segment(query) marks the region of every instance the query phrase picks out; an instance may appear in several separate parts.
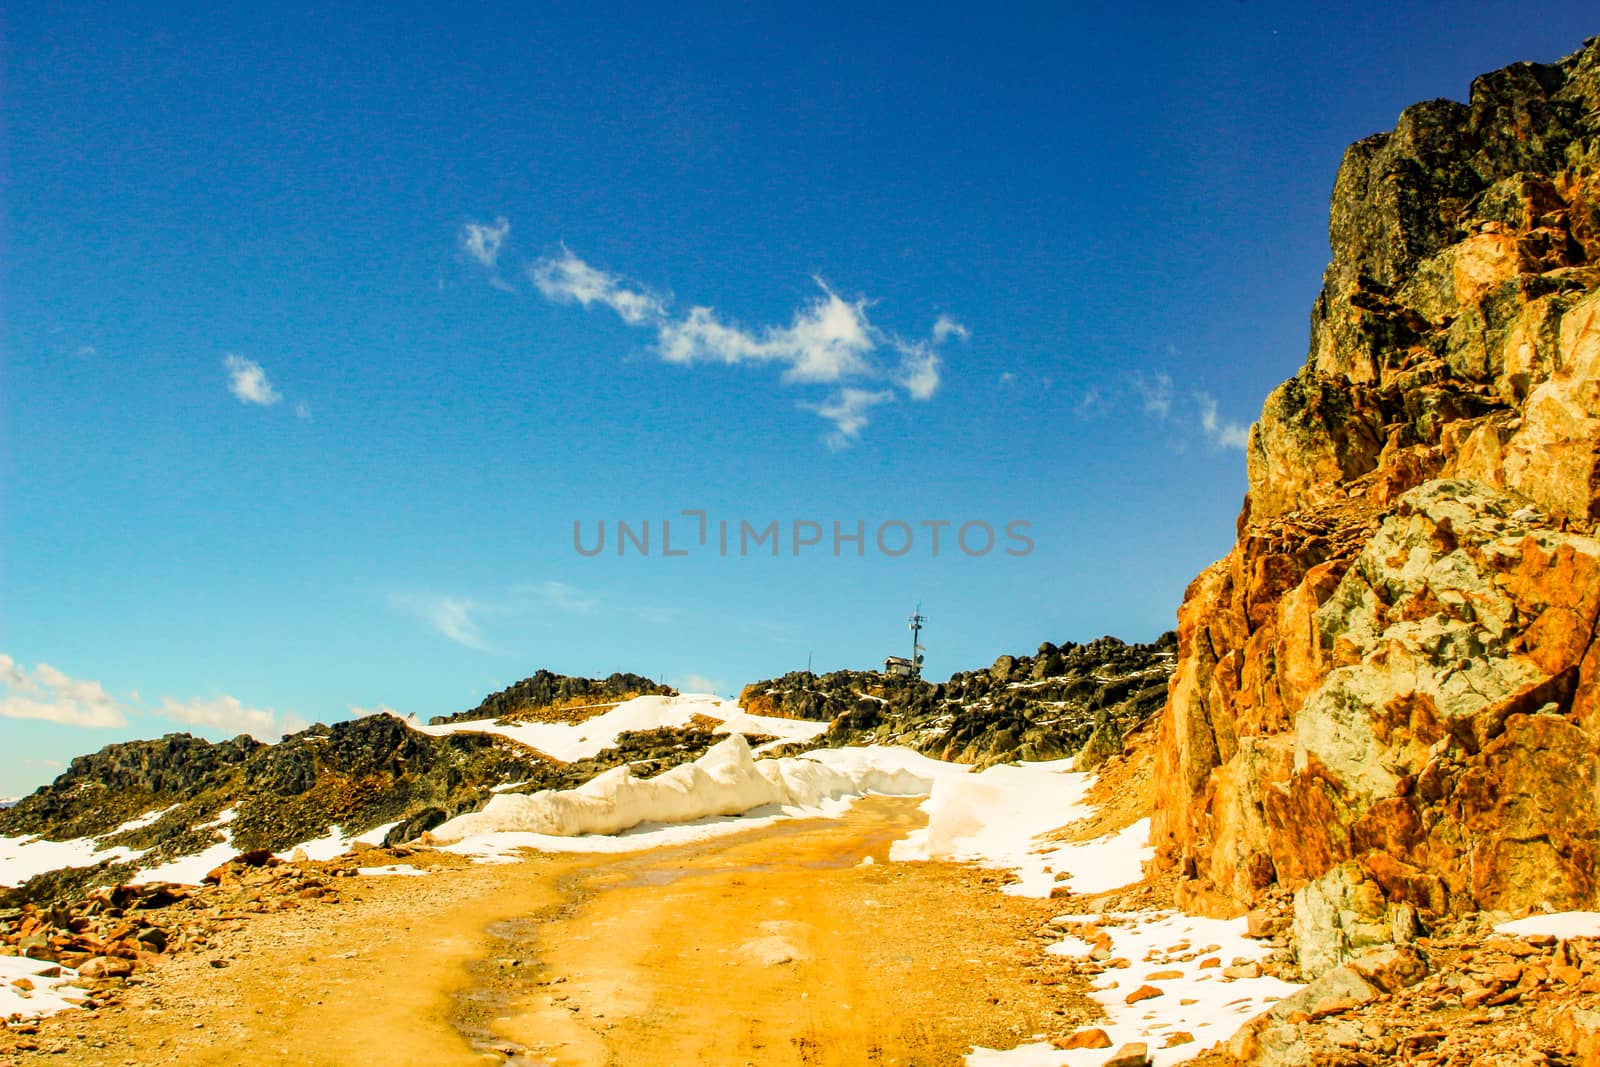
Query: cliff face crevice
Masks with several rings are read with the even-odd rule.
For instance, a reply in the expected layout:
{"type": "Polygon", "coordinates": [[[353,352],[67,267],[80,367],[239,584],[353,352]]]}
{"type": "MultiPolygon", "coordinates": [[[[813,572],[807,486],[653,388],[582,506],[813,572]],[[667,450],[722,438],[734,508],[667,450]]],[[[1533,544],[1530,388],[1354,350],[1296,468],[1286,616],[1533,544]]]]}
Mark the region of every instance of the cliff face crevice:
{"type": "Polygon", "coordinates": [[[1360,141],[1345,153],[1329,212],[1333,258],[1313,310],[1307,364],[1269,396],[1248,441],[1248,492],[1233,550],[1192,582],[1179,613],[1179,648],[1158,750],[1157,861],[1180,872],[1183,903],[1211,913],[1239,913],[1276,883],[1301,892],[1306,914],[1356,886],[1384,907],[1456,912],[1485,908],[1600,907],[1600,646],[1594,639],[1600,599],[1600,190],[1600,37],[1560,64],[1520,64],[1475,80],[1467,104],[1438,100],[1406,109],[1393,131],[1360,141]]]}

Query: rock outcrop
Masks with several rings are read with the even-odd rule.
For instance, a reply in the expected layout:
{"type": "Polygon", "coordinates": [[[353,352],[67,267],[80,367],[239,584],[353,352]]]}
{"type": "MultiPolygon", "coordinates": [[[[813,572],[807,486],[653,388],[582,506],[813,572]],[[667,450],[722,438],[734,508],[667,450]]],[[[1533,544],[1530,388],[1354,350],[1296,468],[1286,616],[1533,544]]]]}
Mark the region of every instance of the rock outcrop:
{"type": "Polygon", "coordinates": [[[433,717],[429,722],[434,725],[490,719],[509,721],[549,721],[578,722],[611,706],[639,696],[654,695],[675,696],[676,690],[639,675],[619,672],[602,679],[568,676],[541,669],[533,675],[488,696],[476,707],[458,713],[433,717]]]}
{"type": "Polygon", "coordinates": [[[1177,636],[1169,632],[1151,644],[1128,644],[1109,636],[1084,644],[1043,644],[1034,656],[1002,656],[989,668],[956,673],[944,684],[863,671],[838,671],[818,676],[800,671],[744,687],[739,703],[750,713],[831,721],[823,745],[900,744],[939,759],[985,766],[1002,761],[1052,759],[1082,753],[1085,767],[1122,750],[1122,736],[1161,710],[1174,663],[1177,636]]]}
{"type": "Polygon", "coordinates": [[[1334,185],[1330,230],[1333,258],[1312,313],[1311,348],[1305,368],[1271,394],[1248,440],[1249,488],[1232,552],[1193,581],[1180,610],[1179,659],[1162,725],[1154,837],[1160,863],[1180,871],[1180,901],[1209,913],[1241,913],[1274,884],[1298,891],[1296,928],[1307,973],[1325,972],[1376,941],[1411,908],[1428,917],[1486,909],[1600,907],[1600,540],[1594,535],[1600,514],[1600,38],[1557,65],[1520,64],[1475,80],[1467,104],[1438,100],[1406,109],[1394,130],[1351,146],[1334,185]]]}

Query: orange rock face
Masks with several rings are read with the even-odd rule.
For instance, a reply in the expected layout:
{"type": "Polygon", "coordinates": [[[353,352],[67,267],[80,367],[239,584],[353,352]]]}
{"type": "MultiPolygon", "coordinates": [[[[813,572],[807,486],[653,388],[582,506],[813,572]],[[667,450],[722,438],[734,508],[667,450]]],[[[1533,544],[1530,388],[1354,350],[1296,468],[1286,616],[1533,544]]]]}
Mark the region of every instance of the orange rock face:
{"type": "Polygon", "coordinates": [[[1358,941],[1382,940],[1398,906],[1436,912],[1535,906],[1600,908],[1600,540],[1593,535],[1600,515],[1600,125],[1588,117],[1600,108],[1600,38],[1554,66],[1520,65],[1476,80],[1468,105],[1438,101],[1406,110],[1395,130],[1351,146],[1336,182],[1330,232],[1335,256],[1314,311],[1308,364],[1269,397],[1248,443],[1249,489],[1234,550],[1193,580],[1179,612],[1179,657],[1161,729],[1153,837],[1160,865],[1179,871],[1181,902],[1204,913],[1241,914],[1274,883],[1306,892],[1297,902],[1296,939],[1316,941],[1317,922],[1349,925],[1307,952],[1332,966],[1358,941]]]}

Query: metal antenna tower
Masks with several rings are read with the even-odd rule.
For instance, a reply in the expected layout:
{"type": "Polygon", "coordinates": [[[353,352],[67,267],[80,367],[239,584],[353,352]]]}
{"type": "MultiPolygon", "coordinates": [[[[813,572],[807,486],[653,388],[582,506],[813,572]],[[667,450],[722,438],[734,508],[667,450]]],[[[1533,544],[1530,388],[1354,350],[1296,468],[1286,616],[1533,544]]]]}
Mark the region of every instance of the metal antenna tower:
{"type": "Polygon", "coordinates": [[[909,619],[909,626],[913,639],[913,655],[911,659],[914,676],[919,676],[922,665],[924,648],[919,642],[921,629],[926,621],[920,610],[920,602],[918,602],[916,609],[909,619]]]}

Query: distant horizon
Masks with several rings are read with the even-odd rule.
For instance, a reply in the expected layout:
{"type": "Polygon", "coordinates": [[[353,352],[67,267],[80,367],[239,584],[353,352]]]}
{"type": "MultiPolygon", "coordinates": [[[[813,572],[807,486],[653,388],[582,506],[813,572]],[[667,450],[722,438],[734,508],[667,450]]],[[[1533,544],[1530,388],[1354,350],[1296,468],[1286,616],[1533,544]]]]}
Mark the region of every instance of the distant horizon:
{"type": "Polygon", "coordinates": [[[385,707],[424,718],[465,709],[539,668],[594,678],[622,670],[721,695],[812,663],[864,670],[906,650],[904,617],[921,601],[930,679],[1053,643],[1109,637],[1144,644],[1173,628],[1184,587],[1233,544],[1248,430],[1268,392],[1305,363],[1308,313],[1327,262],[1328,198],[1343,151],[1421,99],[1465,98],[1472,78],[1521,60],[1557,61],[1600,29],[1588,4],[1381,10],[1345,3],[1322,7],[1234,5],[1222,11],[799,7],[493,13],[406,5],[367,15],[225,4],[188,19],[86,5],[10,12],[0,38],[5,67],[0,457],[0,796],[49,782],[72,756],[140,735],[268,736],[385,707]]]}

